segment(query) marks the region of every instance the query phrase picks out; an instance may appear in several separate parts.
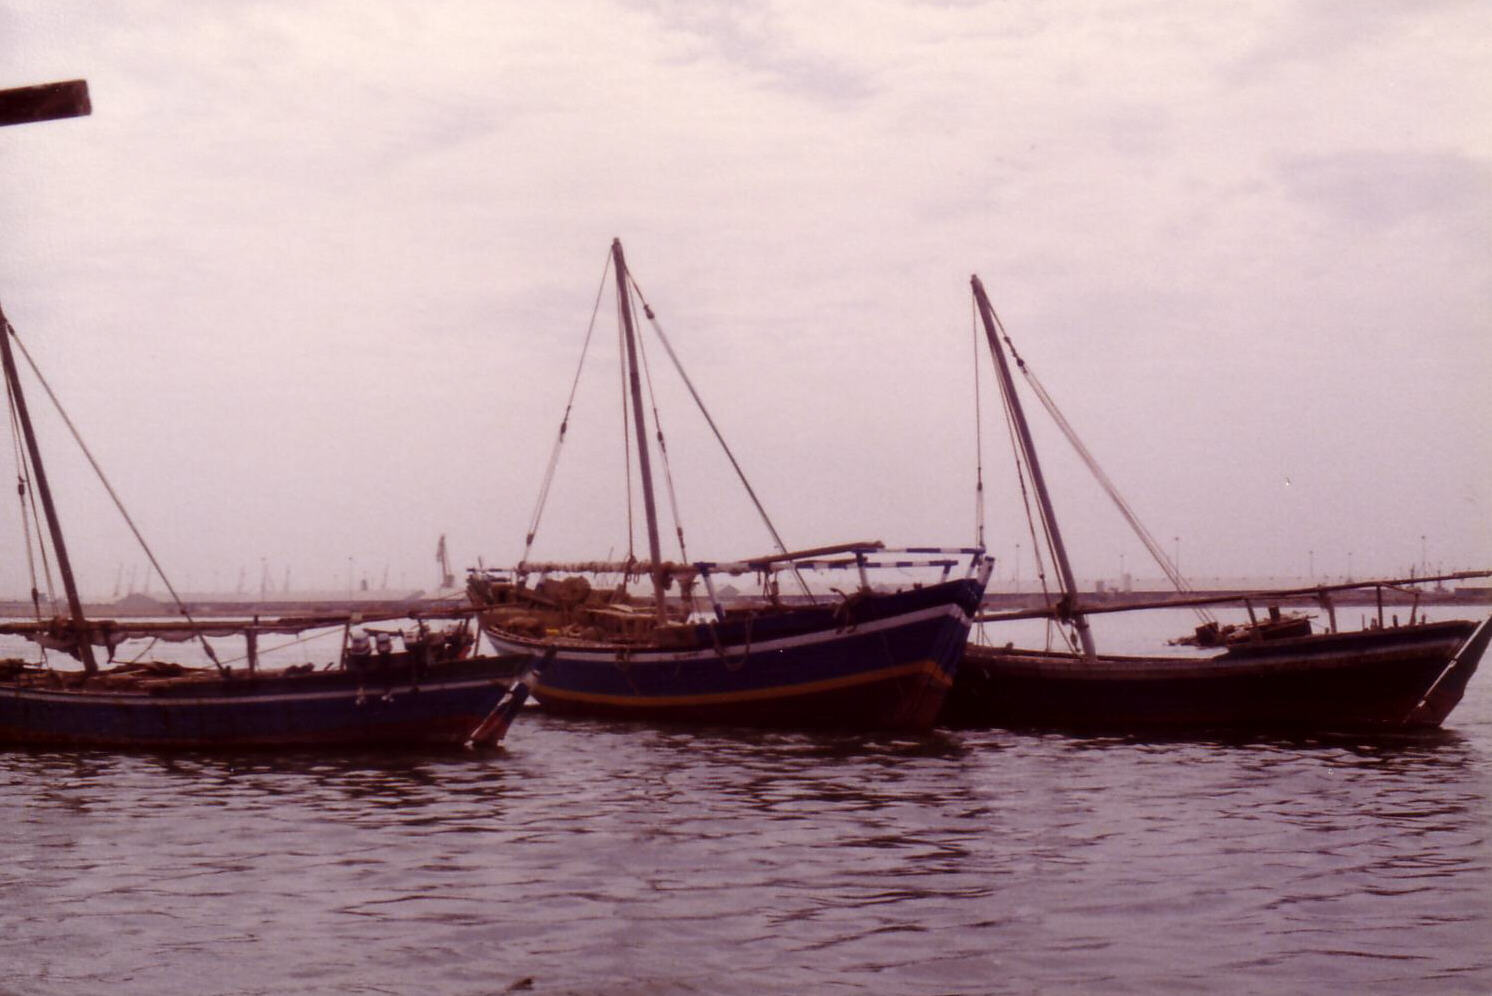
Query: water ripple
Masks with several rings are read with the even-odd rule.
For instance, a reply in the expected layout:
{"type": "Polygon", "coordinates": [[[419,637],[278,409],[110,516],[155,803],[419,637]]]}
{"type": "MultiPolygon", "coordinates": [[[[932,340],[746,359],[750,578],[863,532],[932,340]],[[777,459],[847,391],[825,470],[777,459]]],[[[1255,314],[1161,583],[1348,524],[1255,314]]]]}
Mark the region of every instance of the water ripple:
{"type": "Polygon", "coordinates": [[[1081,737],[980,730],[906,738],[633,727],[525,716],[508,749],[494,754],[171,755],[22,751],[0,754],[1,829],[11,847],[0,873],[0,966],[18,993],[223,993],[380,992],[493,993],[527,980],[532,993],[942,993],[1276,991],[1470,992],[1492,990],[1492,858],[1488,845],[1492,728],[1484,695],[1458,732],[1371,740],[1081,737]]]}

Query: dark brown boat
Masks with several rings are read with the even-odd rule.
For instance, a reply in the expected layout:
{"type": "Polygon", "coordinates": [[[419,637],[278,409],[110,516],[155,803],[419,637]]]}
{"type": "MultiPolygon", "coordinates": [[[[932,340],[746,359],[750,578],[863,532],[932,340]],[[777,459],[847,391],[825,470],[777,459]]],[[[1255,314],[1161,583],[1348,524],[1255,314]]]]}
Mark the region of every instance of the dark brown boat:
{"type": "MultiPolygon", "coordinates": [[[[969,643],[944,706],[943,721],[949,725],[1089,729],[1124,732],[1156,728],[1286,729],[1317,732],[1407,730],[1439,727],[1458,704],[1492,637],[1492,620],[1426,621],[1411,611],[1408,625],[1384,624],[1382,590],[1449,579],[1490,576],[1485,571],[1258,594],[1259,600],[1276,602],[1286,596],[1316,595],[1327,612],[1329,631],[1312,634],[1308,618],[1271,612],[1269,617],[1232,627],[1206,622],[1186,642],[1214,649],[1210,654],[1185,656],[1123,656],[1097,653],[1086,619],[1093,613],[1238,602],[1237,597],[1167,599],[1149,605],[1116,606],[1082,605],[1005,354],[1010,342],[976,276],[972,286],[1025,472],[1029,477],[1061,591],[1044,609],[979,615],[983,624],[1046,616],[1072,629],[1070,650],[1034,650],[969,643]],[[1380,611],[1365,630],[1338,632],[1330,600],[1332,591],[1378,587],[1380,611]]],[[[1181,578],[1100,472],[1100,480],[1161,564],[1183,592],[1181,578]]],[[[1011,347],[1013,358],[1049,409],[1052,403],[1011,347]]],[[[1091,467],[1091,459],[1056,411],[1052,412],[1091,467]]]]}
{"type": "Polygon", "coordinates": [[[1330,731],[1438,728],[1459,702],[1492,636],[1492,623],[1457,620],[1235,644],[1209,657],[1161,657],[1101,655],[968,645],[942,718],[948,724],[1124,730],[1159,727],[1218,727],[1330,731]]]}

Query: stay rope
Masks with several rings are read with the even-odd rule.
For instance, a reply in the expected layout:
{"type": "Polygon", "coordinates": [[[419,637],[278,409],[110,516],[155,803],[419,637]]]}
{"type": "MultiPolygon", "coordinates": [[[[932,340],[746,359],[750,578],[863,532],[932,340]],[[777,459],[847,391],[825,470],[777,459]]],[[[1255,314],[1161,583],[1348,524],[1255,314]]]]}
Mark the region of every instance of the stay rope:
{"type": "Polygon", "coordinates": [[[640,336],[637,345],[640,356],[644,382],[653,419],[655,437],[663,465],[666,489],[668,494],[671,515],[680,552],[680,559],[685,563],[689,562],[669,457],[657,404],[645,342],[640,336]]]}
{"type": "MultiPolygon", "coordinates": [[[[788,549],[683,366],[631,272],[627,274],[627,286],[642,305],[643,312],[671,362],[725,454],[780,553],[787,554],[788,549]]],[[[568,399],[526,535],[523,562],[527,561],[537,534],[556,472],[583,366],[589,349],[612,261],[608,253],[568,399]]],[[[682,559],[689,562],[671,465],[659,414],[645,347],[640,336],[638,346],[659,449],[675,532],[682,559]]],[[[635,518],[632,475],[632,429],[627,410],[628,389],[625,365],[620,369],[622,417],[628,543],[627,564],[635,563],[635,518]]],[[[813,596],[796,565],[788,565],[806,597],[813,601],[813,596]]],[[[625,333],[619,308],[617,318],[619,349],[625,333]]],[[[640,438],[637,445],[646,445],[640,438]]]]}
{"type": "Polygon", "coordinates": [[[975,521],[976,546],[985,549],[985,496],[983,475],[982,410],[982,391],[979,372],[982,366],[981,347],[977,322],[977,307],[971,296],[971,327],[973,354],[975,425],[976,474],[975,521]]]}
{"type": "MultiPolygon", "coordinates": [[[[629,391],[629,380],[626,362],[619,362],[617,367],[619,388],[619,421],[623,435],[623,492],[625,496],[627,549],[626,568],[621,579],[625,586],[632,578],[632,566],[636,561],[635,545],[636,537],[635,508],[632,475],[632,417],[628,409],[629,391]]],[[[618,357],[626,357],[626,328],[619,306],[616,316],[618,357]]]]}
{"type": "MultiPolygon", "coordinates": [[[[1193,589],[1144,524],[1088,449],[1050,395],[1017,351],[1002,325],[1000,333],[1022,375],[1087,468],[1093,475],[1178,593],[1186,594],[1193,593],[1193,589]]],[[[1204,607],[1198,606],[1193,609],[1204,622],[1214,622],[1212,614],[1204,607]]]]}
{"type": "Polygon", "coordinates": [[[224,670],[212,648],[203,635],[148,544],[75,426],[19,337],[13,328],[9,330],[16,345],[56,410],[118,511],[170,594],[178,610],[196,634],[207,656],[220,672],[224,670]]]}
{"type": "MultiPolygon", "coordinates": [[[[1027,478],[1029,472],[1015,428],[1014,399],[1006,396],[1002,382],[1001,387],[1002,403],[1005,409],[1008,440],[1011,447],[1032,548],[1034,569],[1041,589],[1044,604],[1050,606],[1053,602],[1048,580],[1046,563],[1042,550],[1051,550],[1053,546],[1049,523],[1033,510],[1027,478]],[[1041,520],[1041,536],[1038,537],[1036,525],[1041,520]]],[[[1076,652],[1077,646],[1073,635],[1055,619],[1048,619],[1048,643],[1054,627],[1069,650],[1076,652]]]]}
{"type": "Polygon", "coordinates": [[[46,545],[39,540],[42,534],[40,511],[36,506],[36,498],[28,477],[29,463],[21,440],[22,434],[10,384],[6,383],[14,454],[17,470],[17,493],[31,589],[31,599],[35,616],[39,622],[43,618],[36,560],[38,551],[42,562],[42,574],[47,592],[47,600],[53,614],[57,614],[57,602],[46,545]],[[33,546],[31,525],[37,523],[37,540],[33,546]]]}
{"type": "MultiPolygon", "coordinates": [[[[639,300],[643,305],[644,313],[651,327],[661,343],[674,367],[730,463],[780,553],[787,554],[788,550],[735,456],[688,375],[639,286],[629,271],[628,278],[639,300]]],[[[813,596],[796,565],[790,562],[789,567],[804,594],[812,602],[813,596]]]]}
{"type": "Polygon", "coordinates": [[[610,256],[608,255],[601,279],[564,411],[527,531],[522,562],[527,561],[546,505],[549,492],[556,473],[560,452],[566,437],[569,420],[585,360],[593,334],[610,266],[610,256]]]}
{"type": "MultiPolygon", "coordinates": [[[[44,620],[37,567],[37,558],[39,553],[47,595],[47,602],[53,615],[59,614],[49,558],[46,545],[41,539],[43,532],[39,510],[36,506],[36,498],[28,476],[29,464],[22,441],[22,431],[10,381],[7,377],[6,386],[15,464],[17,471],[17,494],[30,587],[30,597],[35,621],[39,623],[44,620]],[[36,539],[33,545],[32,528],[33,521],[37,524],[36,539]]],[[[45,644],[39,644],[41,664],[50,667],[45,644]]],[[[8,324],[0,334],[10,334],[8,324]]]]}

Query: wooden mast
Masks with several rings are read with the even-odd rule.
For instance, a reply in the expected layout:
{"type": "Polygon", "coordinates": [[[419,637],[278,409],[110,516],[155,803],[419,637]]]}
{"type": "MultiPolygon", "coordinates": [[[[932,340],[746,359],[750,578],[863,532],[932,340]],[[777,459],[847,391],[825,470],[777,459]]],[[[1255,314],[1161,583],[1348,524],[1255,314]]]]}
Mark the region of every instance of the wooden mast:
{"type": "Polygon", "coordinates": [[[1097,655],[1087,619],[1077,608],[1077,587],[1058,525],[1036,451],[1002,346],[993,310],[979,276],[975,275],[971,277],[973,291],[1011,416],[1024,457],[1029,468],[1045,529],[1049,537],[1060,585],[1085,655],[1091,659],[1097,655]]]}
{"type": "MultiPolygon", "coordinates": [[[[24,436],[37,490],[42,502],[72,616],[77,653],[88,675],[96,674],[98,668],[63,537],[14,360],[10,340],[13,330],[0,309],[0,354],[6,380],[24,436]]],[[[86,81],[79,79],[41,85],[0,90],[0,126],[24,124],[91,114],[91,104],[86,81]]]]}
{"type": "Polygon", "coordinates": [[[98,669],[87,625],[41,455],[17,371],[10,340],[13,330],[0,309],[0,355],[6,380],[24,438],[34,478],[36,490],[41,500],[72,618],[77,652],[87,674],[96,674],[98,669]]]}
{"type": "Polygon", "coordinates": [[[648,534],[652,581],[654,586],[656,614],[660,622],[665,619],[665,577],[662,568],[660,544],[646,424],[642,399],[639,366],[628,282],[628,273],[620,240],[614,238],[612,250],[618,293],[618,307],[622,322],[627,355],[629,384],[648,534]]]}

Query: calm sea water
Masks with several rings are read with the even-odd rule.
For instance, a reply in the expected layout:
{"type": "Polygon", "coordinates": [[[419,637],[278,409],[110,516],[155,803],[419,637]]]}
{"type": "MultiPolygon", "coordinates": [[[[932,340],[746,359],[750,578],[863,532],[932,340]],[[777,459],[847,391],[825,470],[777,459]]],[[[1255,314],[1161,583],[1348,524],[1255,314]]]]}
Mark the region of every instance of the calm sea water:
{"type": "MultiPolygon", "coordinates": [[[[1486,993],[1492,986],[1492,673],[1481,673],[1444,732],[1373,739],[1252,740],[1103,738],[981,730],[904,738],[638,727],[524,715],[503,750],[488,754],[169,754],[14,750],[0,753],[0,994],[143,993],[774,993],[1295,992],[1486,993]]],[[[1190,622],[1172,617],[1109,641],[1183,633],[1190,622]]]]}

